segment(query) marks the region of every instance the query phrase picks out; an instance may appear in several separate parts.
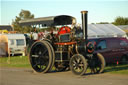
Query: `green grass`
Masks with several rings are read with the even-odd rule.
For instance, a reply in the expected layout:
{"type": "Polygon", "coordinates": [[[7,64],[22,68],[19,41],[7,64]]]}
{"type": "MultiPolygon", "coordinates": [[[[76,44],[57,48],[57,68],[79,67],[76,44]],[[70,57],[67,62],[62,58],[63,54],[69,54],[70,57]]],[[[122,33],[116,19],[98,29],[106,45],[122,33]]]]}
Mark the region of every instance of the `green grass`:
{"type": "Polygon", "coordinates": [[[107,73],[120,74],[128,75],[128,64],[124,65],[120,65],[116,66],[118,65],[109,66],[105,67],[105,68],[104,72],[107,73]]]}
{"type": "Polygon", "coordinates": [[[29,63],[28,57],[26,56],[18,56],[14,57],[10,57],[10,61],[8,57],[1,57],[0,60],[0,67],[25,67],[26,68],[31,67],[29,63]]]}
{"type": "MultiPolygon", "coordinates": [[[[10,57],[10,64],[8,61],[9,58],[5,57],[0,57],[0,67],[9,67],[24,68],[31,68],[31,67],[29,63],[28,57],[26,56],[16,56],[14,57],[10,57]]],[[[105,67],[104,73],[105,72],[106,73],[119,74],[123,74],[128,75],[128,64],[126,65],[113,65],[105,67]]]]}

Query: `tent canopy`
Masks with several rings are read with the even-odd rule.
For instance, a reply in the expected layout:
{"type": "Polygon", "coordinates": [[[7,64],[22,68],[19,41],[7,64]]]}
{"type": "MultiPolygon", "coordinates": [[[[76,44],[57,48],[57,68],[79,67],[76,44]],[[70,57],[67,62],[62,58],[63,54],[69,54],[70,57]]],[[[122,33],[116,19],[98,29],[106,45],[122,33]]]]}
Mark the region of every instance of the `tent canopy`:
{"type": "Polygon", "coordinates": [[[88,37],[125,37],[126,35],[126,33],[118,27],[112,24],[89,24],[88,27],[88,37]]]}

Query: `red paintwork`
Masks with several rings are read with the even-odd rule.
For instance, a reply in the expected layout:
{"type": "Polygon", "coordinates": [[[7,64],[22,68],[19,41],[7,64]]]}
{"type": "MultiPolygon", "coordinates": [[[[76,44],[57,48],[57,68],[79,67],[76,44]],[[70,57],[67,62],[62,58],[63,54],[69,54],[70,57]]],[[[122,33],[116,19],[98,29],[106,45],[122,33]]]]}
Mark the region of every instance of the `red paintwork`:
{"type": "Polygon", "coordinates": [[[57,34],[57,35],[61,35],[66,33],[70,33],[71,30],[70,27],[66,26],[64,26],[60,28],[57,34]]]}
{"type": "Polygon", "coordinates": [[[59,42],[61,43],[54,43],[57,45],[69,45],[76,44],[76,42],[61,42],[63,43],[59,42]]]}

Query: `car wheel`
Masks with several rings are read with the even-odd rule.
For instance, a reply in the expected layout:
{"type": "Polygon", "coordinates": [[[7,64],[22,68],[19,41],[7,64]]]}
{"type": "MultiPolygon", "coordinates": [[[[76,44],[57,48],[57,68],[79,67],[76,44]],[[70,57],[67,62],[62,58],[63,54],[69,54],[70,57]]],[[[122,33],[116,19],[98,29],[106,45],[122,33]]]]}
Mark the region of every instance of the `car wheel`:
{"type": "Polygon", "coordinates": [[[122,56],[120,63],[121,61],[121,64],[128,64],[128,56],[122,56]]]}

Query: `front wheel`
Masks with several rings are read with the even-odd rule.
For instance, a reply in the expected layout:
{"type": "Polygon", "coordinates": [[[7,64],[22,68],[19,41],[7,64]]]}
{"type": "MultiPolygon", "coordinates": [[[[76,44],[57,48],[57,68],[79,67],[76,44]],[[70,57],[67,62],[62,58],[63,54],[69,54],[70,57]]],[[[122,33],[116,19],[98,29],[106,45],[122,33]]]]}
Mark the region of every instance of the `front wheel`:
{"type": "Polygon", "coordinates": [[[87,62],[84,56],[80,54],[75,54],[75,56],[74,54],[70,60],[70,68],[73,73],[77,75],[81,75],[85,74],[85,73],[87,69],[87,62]]]}

